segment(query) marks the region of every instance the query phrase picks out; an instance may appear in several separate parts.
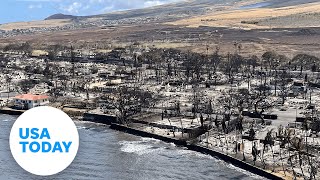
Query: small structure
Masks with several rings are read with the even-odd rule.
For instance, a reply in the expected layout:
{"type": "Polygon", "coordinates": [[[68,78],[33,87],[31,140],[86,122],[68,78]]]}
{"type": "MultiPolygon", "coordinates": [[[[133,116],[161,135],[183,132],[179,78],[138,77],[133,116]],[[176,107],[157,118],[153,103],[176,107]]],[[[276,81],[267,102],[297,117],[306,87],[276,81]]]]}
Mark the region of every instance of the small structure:
{"type": "Polygon", "coordinates": [[[106,85],[109,86],[114,86],[122,84],[122,79],[120,77],[114,76],[109,76],[109,80],[108,78],[106,85]]]}
{"type": "Polygon", "coordinates": [[[295,95],[299,95],[297,94],[302,93],[306,91],[307,90],[306,87],[305,83],[302,81],[295,81],[291,87],[291,89],[295,95]]]}
{"type": "Polygon", "coordinates": [[[22,94],[24,95],[19,95],[15,97],[14,98],[14,104],[15,108],[20,109],[30,109],[35,107],[42,106],[49,104],[49,96],[45,95],[40,95],[26,94],[22,94]]]}
{"type": "Polygon", "coordinates": [[[0,107],[6,106],[5,105],[5,104],[4,100],[0,99],[0,107]]]}

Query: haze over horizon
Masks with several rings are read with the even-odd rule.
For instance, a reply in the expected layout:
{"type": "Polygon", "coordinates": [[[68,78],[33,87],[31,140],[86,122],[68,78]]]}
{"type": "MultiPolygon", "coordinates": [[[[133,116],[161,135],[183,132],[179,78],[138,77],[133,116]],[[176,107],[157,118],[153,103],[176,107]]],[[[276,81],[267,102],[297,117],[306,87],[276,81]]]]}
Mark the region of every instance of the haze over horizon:
{"type": "Polygon", "coordinates": [[[100,14],[123,10],[128,10],[133,9],[150,7],[174,2],[183,1],[181,0],[116,0],[118,1],[110,0],[2,0],[0,3],[0,24],[14,22],[25,21],[42,20],[51,15],[59,13],[78,16],[83,16],[100,14]]]}

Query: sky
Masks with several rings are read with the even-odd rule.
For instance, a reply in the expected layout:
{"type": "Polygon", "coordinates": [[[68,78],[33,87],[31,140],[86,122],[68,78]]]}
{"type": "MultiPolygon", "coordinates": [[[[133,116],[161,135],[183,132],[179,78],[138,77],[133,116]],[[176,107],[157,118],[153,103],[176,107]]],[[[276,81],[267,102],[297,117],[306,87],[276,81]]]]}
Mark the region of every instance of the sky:
{"type": "Polygon", "coordinates": [[[134,9],[154,6],[173,2],[182,1],[180,0],[0,0],[0,24],[12,22],[39,20],[45,19],[47,17],[54,14],[61,13],[71,15],[79,15],[79,16],[100,14],[122,10],[134,9]]]}

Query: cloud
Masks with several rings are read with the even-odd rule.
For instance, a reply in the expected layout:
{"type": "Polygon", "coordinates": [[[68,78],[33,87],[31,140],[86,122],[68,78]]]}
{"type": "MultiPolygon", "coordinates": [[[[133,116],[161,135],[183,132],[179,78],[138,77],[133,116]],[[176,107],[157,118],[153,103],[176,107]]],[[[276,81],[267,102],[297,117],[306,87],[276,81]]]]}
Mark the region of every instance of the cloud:
{"type": "Polygon", "coordinates": [[[32,4],[27,7],[30,9],[41,9],[42,8],[42,4],[35,4],[37,5],[32,4]]]}
{"type": "Polygon", "coordinates": [[[102,3],[106,0],[89,0],[90,3],[102,3]]]}
{"type": "Polygon", "coordinates": [[[144,7],[156,6],[165,4],[169,2],[175,2],[171,0],[172,1],[168,0],[170,1],[163,1],[157,0],[159,1],[147,1],[144,3],[144,7]]]}
{"type": "Polygon", "coordinates": [[[22,2],[60,2],[63,0],[17,0],[19,3],[19,1],[22,2]]]}
{"type": "Polygon", "coordinates": [[[38,5],[34,5],[34,3],[40,3],[42,2],[48,4],[56,9],[62,13],[76,15],[89,15],[109,12],[121,10],[125,10],[141,8],[149,7],[158,5],[162,5],[168,3],[177,2],[183,0],[15,0],[18,1],[30,2],[29,9],[43,8],[38,5]]]}
{"type": "Polygon", "coordinates": [[[78,2],[74,2],[71,4],[66,6],[62,5],[61,4],[60,9],[70,14],[79,14],[79,13],[83,7],[82,4],[83,3],[78,2]]]}
{"type": "Polygon", "coordinates": [[[90,0],[93,1],[101,1],[106,5],[103,11],[106,12],[121,10],[135,9],[140,8],[150,7],[154,6],[161,5],[169,3],[181,1],[182,0],[131,0],[133,1],[127,0],[120,0],[116,1],[110,0],[90,0]]]}

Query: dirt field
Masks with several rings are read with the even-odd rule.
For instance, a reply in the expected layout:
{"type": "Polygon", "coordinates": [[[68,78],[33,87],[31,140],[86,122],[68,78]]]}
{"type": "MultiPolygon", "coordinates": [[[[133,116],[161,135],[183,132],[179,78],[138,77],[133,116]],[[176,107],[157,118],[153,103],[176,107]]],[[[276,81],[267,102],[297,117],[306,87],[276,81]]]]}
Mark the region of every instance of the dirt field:
{"type": "Polygon", "coordinates": [[[37,35],[19,36],[0,39],[0,44],[5,44],[17,42],[23,42],[27,41],[33,44],[37,48],[41,48],[49,44],[78,45],[78,46],[93,47],[99,46],[100,49],[107,49],[121,46],[125,46],[134,42],[139,42],[143,45],[148,47],[169,48],[176,48],[195,51],[195,52],[206,53],[206,47],[209,46],[209,53],[212,53],[218,45],[222,53],[234,53],[234,42],[242,43],[242,48],[241,53],[248,56],[255,54],[259,56],[266,51],[273,50],[279,53],[292,57],[299,53],[307,53],[313,55],[320,56],[319,48],[320,44],[320,28],[295,28],[273,29],[257,29],[249,30],[222,28],[206,27],[191,28],[180,26],[160,25],[147,25],[143,26],[136,26],[126,27],[128,26],[119,27],[113,30],[108,30],[96,28],[96,29],[49,33],[35,34],[37,35]]]}

